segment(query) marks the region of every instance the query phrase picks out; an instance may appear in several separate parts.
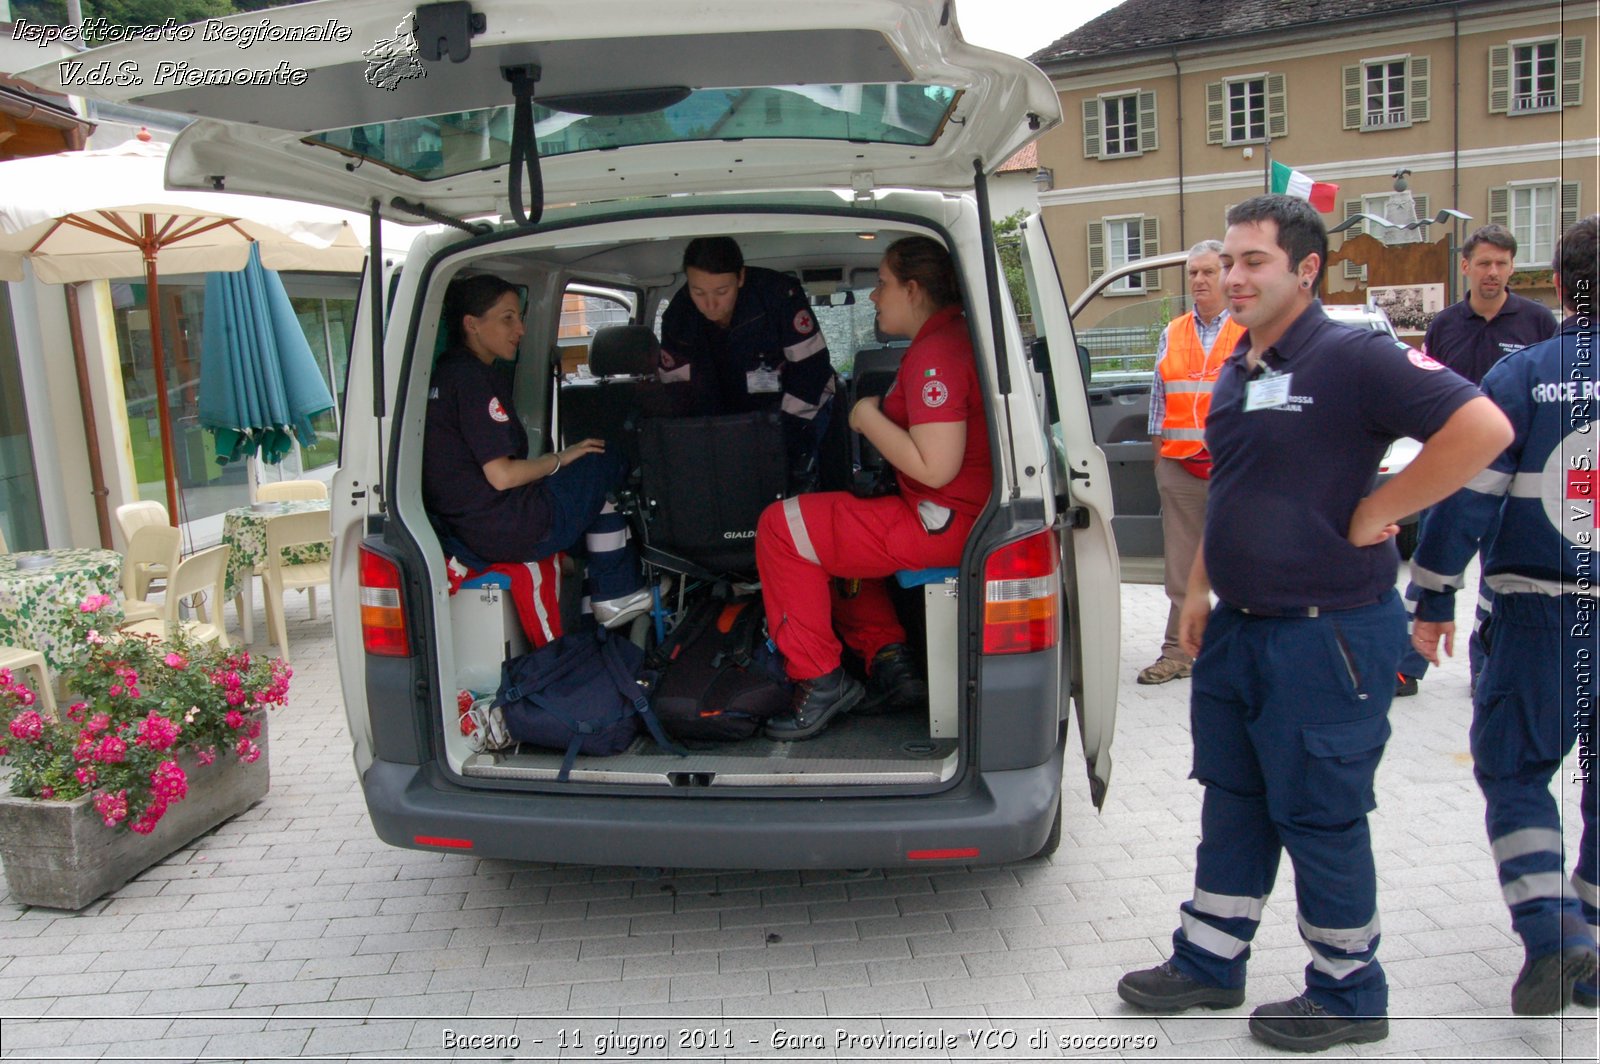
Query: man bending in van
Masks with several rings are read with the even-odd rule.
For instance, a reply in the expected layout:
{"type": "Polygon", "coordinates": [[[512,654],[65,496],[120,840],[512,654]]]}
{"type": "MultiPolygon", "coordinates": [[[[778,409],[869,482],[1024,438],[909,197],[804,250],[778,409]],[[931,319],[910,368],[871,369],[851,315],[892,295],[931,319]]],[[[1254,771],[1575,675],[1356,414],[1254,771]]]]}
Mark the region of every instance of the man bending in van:
{"type": "Polygon", "coordinates": [[[793,279],[770,269],[745,266],[740,246],[730,237],[701,237],[690,242],[682,259],[687,282],[674,296],[663,315],[658,375],[663,382],[690,381],[696,414],[709,415],[776,409],[783,413],[792,484],[802,484],[814,470],[817,451],[830,414],[836,384],[827,346],[801,285],[793,279]]]}

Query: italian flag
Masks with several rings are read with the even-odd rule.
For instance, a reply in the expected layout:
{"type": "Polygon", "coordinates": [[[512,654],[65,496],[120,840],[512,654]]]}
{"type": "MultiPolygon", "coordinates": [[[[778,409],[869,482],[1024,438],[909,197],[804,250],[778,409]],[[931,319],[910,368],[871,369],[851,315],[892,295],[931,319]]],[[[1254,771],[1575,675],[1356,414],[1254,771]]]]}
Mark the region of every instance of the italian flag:
{"type": "Polygon", "coordinates": [[[1335,210],[1339,185],[1315,181],[1304,173],[1275,161],[1271,165],[1271,193],[1283,194],[1309,201],[1314,208],[1323,213],[1329,213],[1335,210]]]}

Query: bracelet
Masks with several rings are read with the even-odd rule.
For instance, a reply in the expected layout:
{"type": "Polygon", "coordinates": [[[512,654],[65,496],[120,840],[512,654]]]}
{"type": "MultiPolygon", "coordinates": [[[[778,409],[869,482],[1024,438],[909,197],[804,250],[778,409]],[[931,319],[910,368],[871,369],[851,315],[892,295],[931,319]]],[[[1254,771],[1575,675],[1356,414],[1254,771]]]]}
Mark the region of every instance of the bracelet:
{"type": "Polygon", "coordinates": [[[552,476],[559,471],[562,465],[561,457],[559,451],[551,452],[551,453],[555,460],[555,466],[547,476],[552,476]]]}

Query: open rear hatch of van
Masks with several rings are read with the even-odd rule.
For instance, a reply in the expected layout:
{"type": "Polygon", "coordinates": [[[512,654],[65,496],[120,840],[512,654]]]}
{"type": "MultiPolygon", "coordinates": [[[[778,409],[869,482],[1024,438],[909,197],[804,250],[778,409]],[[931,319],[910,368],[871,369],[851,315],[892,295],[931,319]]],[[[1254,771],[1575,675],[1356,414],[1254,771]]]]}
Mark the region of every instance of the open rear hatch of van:
{"type": "MultiPolygon", "coordinates": [[[[1060,115],[1050,81],[1029,63],[960,42],[950,5],[942,0],[818,0],[800,5],[721,0],[696,5],[690,21],[680,6],[627,0],[496,0],[416,5],[406,0],[327,0],[222,20],[220,30],[185,41],[180,63],[168,41],[125,43],[94,50],[91,61],[138,71],[137,83],[95,87],[95,96],[195,116],[171,149],[167,176],[170,187],[287,196],[365,212],[373,202],[392,220],[418,222],[415,205],[455,218],[507,214],[514,127],[513,74],[528,78],[540,181],[550,204],[694,191],[870,187],[971,188],[974,159],[991,171],[1060,115]]],[[[72,65],[51,63],[24,75],[40,86],[74,92],[72,65]]]]}
{"type": "MultiPolygon", "coordinates": [[[[194,115],[168,154],[168,186],[289,197],[415,222],[511,215],[513,198],[531,207],[732,191],[771,195],[830,188],[862,200],[887,187],[962,192],[1060,119],[1060,102],[1048,78],[1025,61],[961,41],[949,0],[822,0],[783,4],[706,0],[686,20],[683,6],[638,0],[488,0],[419,6],[407,0],[330,0],[228,18],[178,51],[166,41],[114,44],[83,57],[139,70],[139,79],[91,90],[101,98],[194,115]]],[[[661,754],[645,740],[622,757],[580,763],[574,779],[665,787],[888,783],[936,786],[956,772],[956,742],[927,739],[927,721],[854,720],[807,744],[776,744],[757,739],[682,758],[661,754]]],[[[1084,729],[1085,753],[1103,792],[1115,698],[1115,669],[1098,660],[1091,717],[1107,727],[1084,729]]],[[[358,534],[393,496],[380,501],[365,488],[384,481],[383,452],[362,455],[360,497],[334,499],[335,530],[358,534]]],[[[554,778],[561,755],[519,754],[469,757],[460,767],[467,777],[530,780],[554,778]]],[[[43,87],[71,91],[72,67],[54,63],[23,75],[43,87]]],[[[401,300],[384,361],[400,365],[401,300]]],[[[355,595],[353,566],[346,565],[340,590],[355,595]]],[[[1002,401],[1033,403],[1024,385],[1002,401]]],[[[1096,594],[1088,602],[1115,613],[1115,602],[1096,594]]]]}

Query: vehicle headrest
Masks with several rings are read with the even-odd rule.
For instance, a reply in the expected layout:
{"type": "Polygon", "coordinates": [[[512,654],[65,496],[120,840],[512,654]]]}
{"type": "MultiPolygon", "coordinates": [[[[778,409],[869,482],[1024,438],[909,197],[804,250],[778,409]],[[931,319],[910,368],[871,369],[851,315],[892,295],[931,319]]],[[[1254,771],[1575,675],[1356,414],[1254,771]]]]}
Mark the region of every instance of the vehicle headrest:
{"type": "Polygon", "coordinates": [[[658,366],[659,342],[650,328],[642,324],[600,327],[592,336],[589,347],[589,364],[592,375],[596,377],[654,375],[658,366]]]}

